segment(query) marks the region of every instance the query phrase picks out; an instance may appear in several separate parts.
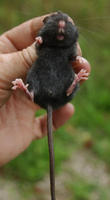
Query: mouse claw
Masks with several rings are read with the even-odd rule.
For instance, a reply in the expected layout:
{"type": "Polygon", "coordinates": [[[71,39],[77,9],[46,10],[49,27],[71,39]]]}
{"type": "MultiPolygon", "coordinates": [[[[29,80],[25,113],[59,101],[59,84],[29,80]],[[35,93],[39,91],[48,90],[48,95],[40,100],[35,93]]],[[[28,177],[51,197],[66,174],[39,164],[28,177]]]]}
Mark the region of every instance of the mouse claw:
{"type": "Polygon", "coordinates": [[[23,79],[14,79],[16,80],[12,81],[13,86],[12,89],[15,90],[18,88],[25,90],[26,90],[29,84],[24,85],[23,81],[21,80],[23,79]]]}
{"type": "Polygon", "coordinates": [[[79,81],[84,80],[85,77],[85,80],[88,79],[89,74],[85,69],[81,69],[79,73],[77,75],[79,79],[79,81]]]}
{"type": "Polygon", "coordinates": [[[43,42],[43,40],[41,36],[39,36],[35,38],[36,42],[36,43],[39,47],[43,42]]]}
{"type": "Polygon", "coordinates": [[[16,79],[13,81],[12,82],[13,85],[12,90],[15,90],[19,88],[20,89],[22,89],[28,96],[30,100],[31,98],[32,102],[34,97],[33,92],[29,92],[28,88],[29,84],[27,84],[25,85],[22,80],[23,79],[16,79]]]}

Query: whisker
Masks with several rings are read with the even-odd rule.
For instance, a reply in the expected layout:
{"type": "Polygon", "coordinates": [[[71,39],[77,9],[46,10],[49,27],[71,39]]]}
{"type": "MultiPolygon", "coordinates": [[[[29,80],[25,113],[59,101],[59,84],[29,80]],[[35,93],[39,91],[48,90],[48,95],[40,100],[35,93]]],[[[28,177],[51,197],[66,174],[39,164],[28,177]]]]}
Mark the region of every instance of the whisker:
{"type": "Polygon", "coordinates": [[[103,30],[98,29],[94,31],[90,29],[84,28],[86,27],[76,26],[80,29],[79,30],[82,34],[82,31],[86,31],[85,32],[89,34],[89,33],[99,38],[99,37],[103,39],[104,37],[105,39],[105,32],[101,31],[103,30]],[[80,31],[80,30],[81,30],[81,31],[80,31]]]}
{"type": "Polygon", "coordinates": [[[84,21],[90,21],[94,20],[92,21],[97,20],[110,20],[110,16],[103,16],[99,17],[93,17],[81,18],[77,18],[77,20],[84,21]]]}

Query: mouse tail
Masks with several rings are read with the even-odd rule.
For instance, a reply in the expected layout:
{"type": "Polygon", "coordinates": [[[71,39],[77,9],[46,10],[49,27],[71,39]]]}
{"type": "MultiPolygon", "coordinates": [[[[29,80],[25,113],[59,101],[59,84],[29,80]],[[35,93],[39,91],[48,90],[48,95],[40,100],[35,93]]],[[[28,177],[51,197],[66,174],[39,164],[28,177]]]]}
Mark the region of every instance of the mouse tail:
{"type": "Polygon", "coordinates": [[[49,151],[49,155],[50,163],[49,161],[50,165],[50,186],[51,196],[51,200],[55,200],[56,199],[55,196],[55,171],[54,167],[55,169],[54,162],[54,151],[53,136],[52,121],[52,112],[53,110],[51,105],[48,105],[47,110],[47,121],[48,137],[48,143],[49,151]]]}

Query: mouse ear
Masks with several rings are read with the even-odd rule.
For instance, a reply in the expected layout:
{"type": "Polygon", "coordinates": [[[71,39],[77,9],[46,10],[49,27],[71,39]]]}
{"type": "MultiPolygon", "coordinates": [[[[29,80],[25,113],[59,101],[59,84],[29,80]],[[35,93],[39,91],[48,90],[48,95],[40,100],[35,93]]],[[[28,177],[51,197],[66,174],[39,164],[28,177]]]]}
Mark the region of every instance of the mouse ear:
{"type": "Polygon", "coordinates": [[[62,14],[62,11],[58,10],[57,13],[58,14],[62,14]]]}
{"type": "Polygon", "coordinates": [[[50,16],[48,16],[44,18],[43,21],[44,25],[46,23],[49,17],[50,16]]]}

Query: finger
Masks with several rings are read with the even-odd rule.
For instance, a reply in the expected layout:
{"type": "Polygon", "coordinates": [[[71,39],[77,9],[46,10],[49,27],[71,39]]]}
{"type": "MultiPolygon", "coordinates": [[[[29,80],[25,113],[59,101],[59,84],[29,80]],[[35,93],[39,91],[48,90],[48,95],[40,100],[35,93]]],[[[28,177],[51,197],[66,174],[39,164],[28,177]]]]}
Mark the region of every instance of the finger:
{"type": "Polygon", "coordinates": [[[79,44],[77,41],[77,54],[78,56],[82,56],[82,52],[79,44]]]}
{"type": "Polygon", "coordinates": [[[74,106],[70,103],[69,103],[64,106],[60,108],[53,112],[53,123],[54,129],[56,129],[60,127],[61,126],[66,123],[67,119],[68,121],[70,117],[71,119],[72,114],[73,116],[74,110],[74,106]]]}
{"type": "MultiPolygon", "coordinates": [[[[73,115],[74,111],[74,108],[72,104],[69,103],[64,106],[58,109],[53,112],[53,126],[54,130],[58,128],[64,124],[65,124],[68,119],[69,121],[69,118],[73,115]]],[[[40,117],[35,119],[34,132],[34,134],[35,140],[36,138],[39,139],[43,137],[47,134],[47,115],[40,117]],[[36,130],[40,130],[39,132],[36,130]]]]}
{"type": "Polygon", "coordinates": [[[0,37],[0,44],[1,44],[0,48],[0,52],[5,53],[14,52],[12,51],[21,50],[24,48],[25,48],[30,45],[34,42],[36,36],[43,24],[43,20],[47,15],[43,15],[45,16],[37,17],[26,22],[14,28],[13,29],[6,32],[0,37]],[[5,47],[8,46],[8,48],[5,47]]]}
{"type": "Polygon", "coordinates": [[[28,70],[30,66],[31,67],[33,62],[34,62],[37,57],[35,46],[35,42],[34,44],[25,49],[24,49],[21,51],[16,52],[8,54],[1,54],[0,57],[0,87],[4,89],[10,89],[11,85],[12,86],[11,82],[17,78],[24,78],[24,75],[25,77],[28,70]]]}
{"type": "MultiPolygon", "coordinates": [[[[16,27],[11,30],[10,30],[3,34],[0,38],[0,52],[3,53],[7,53],[14,52],[18,50],[23,50],[21,49],[25,48],[30,45],[34,42],[36,36],[43,24],[43,20],[47,15],[43,15],[45,16],[37,17],[26,22],[16,27]],[[27,39],[24,39],[25,38],[27,39]]],[[[82,55],[81,50],[78,42],[77,45],[77,54],[81,56],[82,55]]],[[[73,20],[69,17],[69,20],[74,24],[73,20]]]]}

